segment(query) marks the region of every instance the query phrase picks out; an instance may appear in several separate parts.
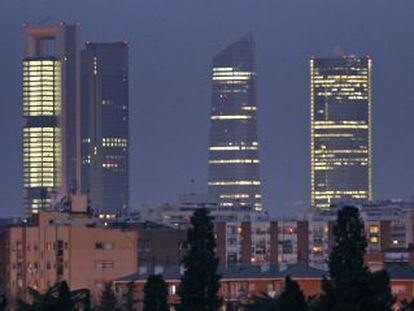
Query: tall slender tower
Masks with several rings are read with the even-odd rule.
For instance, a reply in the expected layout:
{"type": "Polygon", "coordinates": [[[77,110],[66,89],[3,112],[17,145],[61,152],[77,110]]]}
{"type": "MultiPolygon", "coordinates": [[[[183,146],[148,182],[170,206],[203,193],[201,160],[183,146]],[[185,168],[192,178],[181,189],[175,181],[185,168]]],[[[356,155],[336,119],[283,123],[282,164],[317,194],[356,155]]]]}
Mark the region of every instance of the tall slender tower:
{"type": "Polygon", "coordinates": [[[77,188],[80,175],[79,150],[80,127],[79,116],[80,103],[79,98],[79,53],[78,49],[79,35],[79,25],[67,25],[61,23],[55,26],[24,26],[25,39],[26,43],[23,62],[23,116],[24,120],[23,137],[24,187],[24,205],[27,214],[35,213],[49,205],[54,196],[58,193],[66,193],[77,188]]]}
{"type": "Polygon", "coordinates": [[[255,64],[255,44],[253,35],[249,34],[240,38],[220,52],[214,59],[212,73],[212,101],[210,123],[209,174],[209,180],[208,184],[209,192],[217,196],[222,206],[233,207],[247,207],[259,212],[263,210],[262,205],[259,166],[259,143],[257,129],[256,75],[255,64]]]}
{"type": "Polygon", "coordinates": [[[327,209],[336,202],[360,202],[372,199],[372,148],[371,119],[371,75],[372,61],[370,57],[363,57],[350,56],[346,57],[328,59],[324,58],[311,58],[310,63],[311,89],[311,207],[319,210],[327,209]]]}
{"type": "Polygon", "coordinates": [[[117,42],[113,43],[87,43],[85,48],[82,52],[82,76],[81,83],[82,89],[81,93],[82,111],[82,192],[88,192],[93,207],[103,212],[121,214],[126,212],[128,206],[129,192],[129,176],[128,172],[129,160],[129,140],[128,117],[129,104],[128,93],[128,45],[124,42],[117,42]]]}

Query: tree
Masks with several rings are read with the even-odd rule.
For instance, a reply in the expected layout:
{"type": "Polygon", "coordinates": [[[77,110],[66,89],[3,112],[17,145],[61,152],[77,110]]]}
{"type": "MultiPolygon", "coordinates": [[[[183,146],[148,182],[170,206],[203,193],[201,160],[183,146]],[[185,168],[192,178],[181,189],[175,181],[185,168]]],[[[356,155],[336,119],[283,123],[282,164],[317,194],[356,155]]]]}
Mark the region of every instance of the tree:
{"type": "Polygon", "coordinates": [[[259,296],[255,296],[253,299],[253,303],[248,307],[248,310],[255,311],[271,311],[275,310],[286,311],[308,311],[308,306],[303,293],[300,288],[298,283],[290,278],[290,276],[286,276],[285,280],[284,289],[280,296],[274,298],[266,294],[263,294],[259,296]]]}
{"type": "Polygon", "coordinates": [[[163,278],[162,275],[150,275],[148,278],[143,290],[144,292],[143,311],[165,311],[169,310],[168,301],[168,287],[163,278]]]}
{"type": "Polygon", "coordinates": [[[405,299],[401,302],[400,311],[414,311],[414,300],[409,301],[406,299],[405,299]]]}
{"type": "Polygon", "coordinates": [[[68,311],[70,311],[74,309],[75,303],[72,299],[71,293],[70,289],[68,285],[64,280],[63,282],[59,283],[58,288],[56,303],[57,310],[68,311]]]}
{"type": "Polygon", "coordinates": [[[113,311],[117,309],[118,305],[118,301],[116,296],[113,290],[112,282],[107,282],[104,284],[104,288],[101,294],[98,309],[102,311],[113,311]]]}
{"type": "Polygon", "coordinates": [[[269,311],[278,310],[278,302],[277,298],[271,296],[266,293],[263,293],[259,295],[255,295],[251,304],[247,306],[246,310],[251,311],[269,311]]]}
{"type": "Polygon", "coordinates": [[[136,287],[135,289],[135,284],[132,280],[132,282],[128,283],[128,287],[127,291],[123,296],[123,310],[125,310],[132,311],[137,310],[136,305],[138,301],[139,300],[135,299],[136,287]]]}
{"type": "Polygon", "coordinates": [[[392,294],[390,286],[390,278],[388,272],[384,270],[381,271],[371,272],[368,274],[366,287],[368,288],[368,292],[367,299],[362,302],[362,307],[365,310],[372,308],[379,311],[384,311],[393,310],[393,306],[395,302],[395,298],[392,294]]]}
{"type": "Polygon", "coordinates": [[[180,309],[183,311],[197,310],[202,311],[211,311],[216,310],[221,306],[222,301],[218,294],[221,276],[217,272],[219,261],[216,252],[216,244],[213,231],[213,224],[208,209],[202,208],[196,210],[191,219],[191,226],[188,231],[187,236],[188,251],[183,260],[185,272],[181,280],[180,294],[181,298],[180,309]]]}
{"type": "Polygon", "coordinates": [[[26,290],[26,295],[25,299],[20,299],[18,302],[19,306],[19,310],[39,310],[46,311],[53,310],[71,311],[76,309],[76,307],[81,308],[84,310],[89,310],[90,300],[89,290],[85,289],[75,290],[77,291],[71,291],[68,285],[65,281],[57,282],[57,283],[51,287],[43,294],[33,288],[29,287],[26,290]]]}
{"type": "Polygon", "coordinates": [[[280,296],[278,298],[278,305],[280,309],[286,311],[304,311],[309,310],[304,295],[297,282],[291,279],[290,276],[286,276],[285,280],[284,289],[280,296]]]}
{"type": "Polygon", "coordinates": [[[0,294],[0,311],[6,310],[6,308],[8,304],[8,302],[5,294],[0,294]]]}
{"type": "Polygon", "coordinates": [[[364,264],[364,255],[366,251],[367,244],[364,231],[364,225],[357,208],[349,206],[339,210],[336,224],[333,231],[335,239],[335,243],[329,259],[329,266],[330,278],[337,284],[344,284],[355,281],[359,281],[361,277],[366,274],[367,270],[366,266],[364,264]]]}
{"type": "Polygon", "coordinates": [[[330,279],[324,279],[322,282],[322,294],[317,309],[333,311],[342,310],[370,310],[387,311],[392,310],[393,300],[389,284],[389,275],[384,271],[376,273],[371,273],[365,265],[364,260],[367,244],[364,231],[364,225],[357,208],[350,206],[346,206],[338,211],[337,221],[334,230],[335,244],[329,258],[329,267],[330,279]]]}

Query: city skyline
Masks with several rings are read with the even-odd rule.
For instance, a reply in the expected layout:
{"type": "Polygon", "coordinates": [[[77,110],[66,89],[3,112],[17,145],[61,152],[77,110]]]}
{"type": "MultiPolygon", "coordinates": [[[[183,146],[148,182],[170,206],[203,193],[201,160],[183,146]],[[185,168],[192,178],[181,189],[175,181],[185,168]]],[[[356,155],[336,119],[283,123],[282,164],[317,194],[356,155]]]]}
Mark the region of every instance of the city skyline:
{"type": "MultiPolygon", "coordinates": [[[[307,31],[304,26],[315,14],[311,11],[302,24],[291,30],[289,44],[280,44],[289,32],[277,31],[278,40],[271,44],[269,39],[275,38],[265,31],[265,24],[274,30],[278,19],[272,22],[268,19],[271,15],[259,7],[253,12],[253,23],[247,26],[237,22],[233,28],[219,32],[217,39],[201,44],[202,40],[196,38],[193,44],[198,47],[204,47],[205,51],[185,52],[181,59],[177,51],[178,45],[171,44],[172,36],[164,34],[156,44],[147,39],[149,31],[144,26],[140,35],[124,30],[131,15],[126,14],[125,22],[108,31],[96,32],[84,16],[77,17],[86,34],[84,39],[96,41],[127,39],[133,44],[132,69],[132,92],[134,100],[132,115],[134,120],[132,182],[138,186],[133,191],[133,206],[156,199],[166,201],[173,198],[178,193],[186,191],[192,177],[196,179],[198,185],[202,185],[206,179],[205,161],[207,157],[205,147],[208,143],[207,129],[202,129],[189,133],[190,129],[200,125],[207,127],[209,87],[206,75],[212,54],[252,27],[258,39],[258,59],[260,115],[262,126],[259,131],[262,142],[264,200],[270,211],[309,202],[307,177],[302,172],[308,172],[307,136],[308,118],[308,70],[307,61],[310,55],[329,56],[342,53],[341,47],[360,55],[371,52],[376,66],[373,73],[374,121],[374,188],[375,198],[400,197],[408,198],[413,192],[409,182],[412,178],[412,171],[406,168],[413,164],[408,156],[411,150],[409,136],[411,125],[409,121],[412,97],[410,92],[412,64],[409,59],[413,45],[406,39],[412,30],[407,18],[408,8],[398,20],[400,24],[392,32],[383,24],[378,11],[388,6],[381,2],[372,6],[373,16],[367,18],[357,14],[355,26],[338,36],[322,31],[322,25],[317,23],[307,31]],[[171,45],[169,52],[179,58],[159,59],[160,53],[150,56],[156,46],[163,47],[171,45]],[[154,93],[154,88],[148,87],[169,81],[169,85],[164,85],[166,95],[154,93]],[[168,128],[173,129],[182,140],[171,145],[168,128]],[[181,67],[182,79],[178,82],[169,79],[181,67]],[[144,77],[139,77],[139,68],[146,72],[145,78],[149,80],[141,87],[144,77]],[[189,156],[184,151],[186,145],[195,146],[189,156]],[[194,64],[196,60],[202,62],[199,66],[190,69],[191,65],[183,64],[194,64]],[[302,39],[314,31],[320,39],[313,34],[308,41],[302,39]],[[264,14],[263,23],[258,23],[260,13],[264,14]],[[302,44],[294,36],[301,33],[302,44]],[[178,117],[174,120],[168,120],[172,113],[178,117]],[[357,29],[365,29],[359,35],[357,29]],[[143,135],[151,136],[151,140],[147,139],[143,135]],[[149,68],[157,68],[152,73],[149,68]]],[[[19,213],[21,193],[16,189],[20,179],[18,135],[13,133],[19,128],[18,114],[21,110],[15,84],[19,82],[16,62],[20,50],[18,41],[10,39],[7,33],[4,39],[15,56],[7,52],[1,60],[8,75],[0,80],[3,92],[1,99],[3,112],[1,139],[11,148],[4,154],[5,176],[1,184],[4,190],[3,197],[8,207],[4,214],[19,213]]],[[[17,38],[19,33],[11,30],[20,28],[21,21],[29,19],[39,20],[40,10],[35,8],[31,13],[24,10],[12,21],[5,16],[4,25],[17,25],[9,31],[17,38]]],[[[59,10],[52,5],[49,10],[58,19],[72,21],[77,14],[66,7],[59,10]]],[[[337,5],[346,14],[360,7],[367,9],[363,4],[350,3],[350,9],[337,5]]],[[[177,27],[185,35],[178,39],[179,43],[191,42],[188,31],[177,27]]],[[[159,13],[167,19],[166,23],[172,22],[171,16],[165,12],[159,13]]],[[[287,5],[287,16],[293,16],[293,6],[287,5]]],[[[334,33],[342,28],[332,23],[334,33]]],[[[398,6],[390,12],[401,12],[398,6]]],[[[5,4],[6,8],[13,9],[14,5],[5,4]]],[[[202,32],[211,38],[212,33],[202,32]]],[[[390,20],[397,20],[392,13],[390,20]]],[[[326,17],[332,22],[332,14],[326,17]]],[[[140,18],[139,25],[146,24],[140,18]]],[[[126,9],[121,6],[118,11],[126,9]]]]}

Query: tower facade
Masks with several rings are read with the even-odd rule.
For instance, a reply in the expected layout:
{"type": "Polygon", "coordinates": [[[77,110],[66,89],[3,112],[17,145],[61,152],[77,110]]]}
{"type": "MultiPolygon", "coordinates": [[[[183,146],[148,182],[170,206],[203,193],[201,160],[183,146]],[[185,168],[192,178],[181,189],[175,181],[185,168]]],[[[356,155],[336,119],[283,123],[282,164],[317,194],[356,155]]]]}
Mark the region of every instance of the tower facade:
{"type": "Polygon", "coordinates": [[[128,116],[129,107],[128,88],[128,45],[124,42],[117,42],[113,43],[87,43],[85,48],[82,52],[82,76],[81,80],[82,92],[82,170],[82,192],[88,193],[93,207],[105,213],[116,213],[121,214],[127,211],[129,196],[129,139],[128,116]]]}
{"type": "Polygon", "coordinates": [[[368,57],[349,56],[338,58],[314,58],[310,59],[311,115],[311,207],[317,209],[327,209],[336,202],[360,202],[372,199],[372,166],[371,99],[371,78],[372,60],[368,57]]]}
{"type": "Polygon", "coordinates": [[[23,63],[23,111],[24,125],[23,132],[24,204],[26,213],[31,214],[47,207],[58,193],[66,193],[79,187],[80,167],[79,158],[80,152],[78,145],[80,135],[79,111],[80,107],[79,94],[79,55],[78,51],[79,33],[79,25],[66,25],[62,23],[55,26],[24,26],[25,42],[25,47],[23,63]]]}
{"type": "Polygon", "coordinates": [[[256,211],[262,211],[261,185],[259,167],[259,142],[257,130],[256,70],[255,65],[255,44],[253,36],[249,34],[240,38],[220,52],[214,59],[212,73],[212,98],[210,124],[209,171],[209,179],[208,184],[209,192],[216,196],[223,207],[246,207],[256,211]]]}

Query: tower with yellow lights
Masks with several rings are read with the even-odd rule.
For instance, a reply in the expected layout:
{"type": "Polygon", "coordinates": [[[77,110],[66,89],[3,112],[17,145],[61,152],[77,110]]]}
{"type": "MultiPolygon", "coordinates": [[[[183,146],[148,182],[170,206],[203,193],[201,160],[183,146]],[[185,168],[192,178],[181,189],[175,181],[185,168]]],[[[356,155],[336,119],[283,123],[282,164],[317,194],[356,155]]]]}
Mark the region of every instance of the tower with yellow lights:
{"type": "Polygon", "coordinates": [[[310,62],[311,118],[311,208],[319,210],[325,210],[335,203],[355,203],[372,200],[372,133],[371,112],[372,108],[371,87],[372,58],[368,57],[345,56],[338,58],[311,58],[310,62]]]}
{"type": "Polygon", "coordinates": [[[58,194],[62,194],[79,189],[80,175],[80,150],[79,146],[80,130],[79,108],[80,103],[79,82],[79,25],[68,25],[61,23],[57,25],[24,26],[25,42],[25,47],[23,63],[23,117],[24,121],[23,130],[23,169],[24,177],[23,184],[24,206],[27,214],[37,213],[39,210],[47,208],[58,194]]]}
{"type": "Polygon", "coordinates": [[[212,73],[212,101],[210,121],[209,174],[208,191],[217,197],[221,206],[232,208],[247,208],[256,211],[263,211],[261,193],[259,149],[259,142],[257,130],[256,74],[255,67],[255,43],[252,35],[248,34],[242,37],[222,50],[214,59],[212,73]]]}

